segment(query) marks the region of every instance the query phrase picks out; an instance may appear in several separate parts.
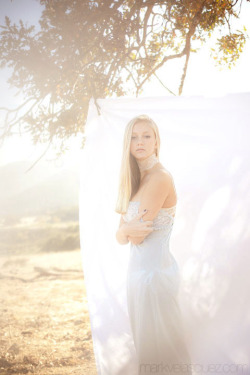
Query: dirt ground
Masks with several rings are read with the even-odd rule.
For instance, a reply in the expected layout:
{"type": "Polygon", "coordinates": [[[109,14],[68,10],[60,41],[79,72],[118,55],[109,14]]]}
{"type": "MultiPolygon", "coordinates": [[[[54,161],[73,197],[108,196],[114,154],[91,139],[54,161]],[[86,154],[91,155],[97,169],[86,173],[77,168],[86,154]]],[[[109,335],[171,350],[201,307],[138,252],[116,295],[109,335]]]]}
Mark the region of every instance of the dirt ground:
{"type": "Polygon", "coordinates": [[[94,356],[83,271],[80,250],[69,251],[31,255],[0,256],[0,375],[8,374],[71,375],[97,375],[94,356]]]}

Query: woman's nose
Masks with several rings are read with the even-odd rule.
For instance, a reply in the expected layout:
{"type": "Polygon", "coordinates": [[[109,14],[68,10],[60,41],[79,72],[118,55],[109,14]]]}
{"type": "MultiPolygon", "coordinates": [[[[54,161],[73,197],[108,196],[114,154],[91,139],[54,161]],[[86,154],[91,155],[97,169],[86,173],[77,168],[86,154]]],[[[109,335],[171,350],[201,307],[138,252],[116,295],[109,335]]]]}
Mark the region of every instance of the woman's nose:
{"type": "Polygon", "coordinates": [[[137,144],[142,144],[143,142],[143,140],[139,138],[138,139],[137,144]]]}

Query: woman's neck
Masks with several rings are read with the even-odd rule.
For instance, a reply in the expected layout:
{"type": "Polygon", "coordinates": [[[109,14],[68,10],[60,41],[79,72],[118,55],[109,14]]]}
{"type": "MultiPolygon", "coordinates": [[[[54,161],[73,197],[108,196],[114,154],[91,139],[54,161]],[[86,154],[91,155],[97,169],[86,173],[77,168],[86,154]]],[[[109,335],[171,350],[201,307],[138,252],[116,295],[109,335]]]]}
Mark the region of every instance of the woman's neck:
{"type": "Polygon", "coordinates": [[[154,152],[154,154],[150,155],[150,156],[143,160],[136,160],[140,171],[141,175],[144,174],[144,170],[145,171],[152,168],[153,166],[159,162],[158,158],[157,157],[154,152]]]}

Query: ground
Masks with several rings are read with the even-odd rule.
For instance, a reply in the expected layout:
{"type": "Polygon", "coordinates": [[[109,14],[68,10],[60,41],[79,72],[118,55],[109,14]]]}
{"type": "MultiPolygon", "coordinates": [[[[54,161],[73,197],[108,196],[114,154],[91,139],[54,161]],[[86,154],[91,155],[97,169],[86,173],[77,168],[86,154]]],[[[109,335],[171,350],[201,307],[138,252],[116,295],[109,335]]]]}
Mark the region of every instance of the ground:
{"type": "Polygon", "coordinates": [[[93,347],[82,264],[81,254],[79,250],[48,253],[0,256],[0,263],[0,375],[8,374],[71,375],[97,375],[93,347]]]}

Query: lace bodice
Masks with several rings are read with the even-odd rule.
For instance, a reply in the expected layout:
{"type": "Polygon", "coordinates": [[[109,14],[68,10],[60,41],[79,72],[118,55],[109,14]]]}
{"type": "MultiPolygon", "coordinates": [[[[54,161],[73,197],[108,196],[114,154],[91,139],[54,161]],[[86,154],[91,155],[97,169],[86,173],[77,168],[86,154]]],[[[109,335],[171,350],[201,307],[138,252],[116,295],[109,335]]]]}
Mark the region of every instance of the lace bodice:
{"type": "MultiPolygon", "coordinates": [[[[166,226],[172,226],[174,221],[174,217],[176,210],[176,205],[168,208],[161,208],[156,217],[154,218],[153,223],[153,230],[158,230],[164,228],[166,228],[166,226]]],[[[122,215],[124,221],[128,222],[130,221],[138,214],[140,202],[138,201],[130,201],[129,204],[126,214],[122,215]]]]}

